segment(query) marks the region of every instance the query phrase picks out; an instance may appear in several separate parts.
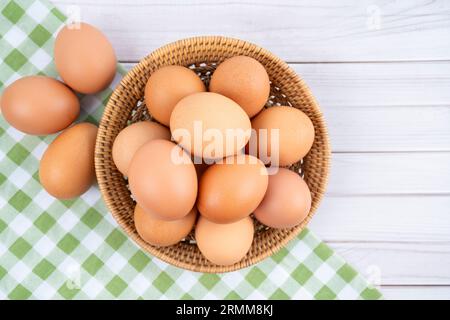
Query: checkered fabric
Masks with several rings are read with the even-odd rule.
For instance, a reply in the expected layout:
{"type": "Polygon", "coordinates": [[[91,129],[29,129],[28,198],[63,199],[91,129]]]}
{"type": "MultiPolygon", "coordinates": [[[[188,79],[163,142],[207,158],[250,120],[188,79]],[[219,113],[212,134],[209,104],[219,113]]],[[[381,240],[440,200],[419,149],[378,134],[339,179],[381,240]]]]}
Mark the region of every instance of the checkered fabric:
{"type": "MultiPolygon", "coordinates": [[[[231,299],[236,298],[275,299],[377,299],[381,297],[379,291],[372,287],[349,265],[308,230],[303,232],[284,249],[257,265],[240,271],[223,274],[206,274],[190,272],[168,265],[142,251],[120,230],[103,203],[98,188],[94,186],[78,199],[71,201],[59,201],[48,194],[40,185],[38,173],[39,161],[45,149],[55,136],[38,137],[23,134],[10,126],[0,116],[0,299],[108,299],[112,298],[135,299],[231,299]]],[[[41,74],[58,77],[52,59],[54,36],[67,19],[59,10],[45,1],[27,0],[1,1],[0,8],[0,94],[8,84],[24,75],[41,74]]],[[[113,88],[125,72],[119,64],[117,76],[110,88],[97,95],[81,96],[82,112],[79,120],[97,123],[101,116],[103,108],[113,88]]]]}

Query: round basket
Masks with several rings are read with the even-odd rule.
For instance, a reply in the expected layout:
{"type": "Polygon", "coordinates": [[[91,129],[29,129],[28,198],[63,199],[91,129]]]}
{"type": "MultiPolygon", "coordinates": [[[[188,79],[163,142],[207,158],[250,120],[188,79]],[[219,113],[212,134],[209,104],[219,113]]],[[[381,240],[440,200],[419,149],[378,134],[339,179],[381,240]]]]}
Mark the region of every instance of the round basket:
{"type": "Polygon", "coordinates": [[[112,94],[103,114],[98,131],[95,153],[95,167],[99,186],[104,199],[114,218],[130,237],[147,252],[170,264],[193,271],[214,273],[233,271],[252,265],[271,255],[284,246],[300,232],[307,224],[316,210],[325,190],[328,176],[330,152],[327,130],[320,108],[303,80],[284,62],[266,50],[246,41],[218,36],[207,36],[186,39],[175,42],[158,49],[146,57],[125,76],[112,94]],[[161,67],[169,65],[180,65],[188,67],[197,72],[204,82],[208,84],[210,76],[219,63],[228,58],[237,55],[246,55],[254,58],[263,64],[269,75],[271,83],[271,94],[266,106],[283,105],[299,108],[309,116],[315,126],[315,140],[311,150],[303,160],[289,167],[303,176],[311,191],[312,197],[312,208],[307,218],[297,227],[289,229],[275,229],[267,228],[256,222],[255,235],[252,246],[247,255],[239,262],[230,266],[219,266],[211,263],[202,256],[192,235],[178,244],[170,247],[156,247],[148,244],[139,237],[134,225],[133,216],[135,204],[130,194],[127,181],[116,168],[112,159],[112,147],[114,139],[122,129],[131,123],[151,118],[147,111],[144,100],[144,90],[147,80],[153,72],[161,67]]]}

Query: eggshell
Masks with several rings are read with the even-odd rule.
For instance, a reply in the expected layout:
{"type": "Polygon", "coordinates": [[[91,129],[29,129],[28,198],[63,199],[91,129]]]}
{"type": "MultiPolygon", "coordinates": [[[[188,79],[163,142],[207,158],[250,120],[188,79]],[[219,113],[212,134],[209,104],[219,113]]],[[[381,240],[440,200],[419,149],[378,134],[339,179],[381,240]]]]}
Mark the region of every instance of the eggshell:
{"type": "Polygon", "coordinates": [[[78,116],[80,109],[78,98],[69,88],[59,81],[49,77],[41,76],[28,76],[17,80],[7,87],[4,91],[0,102],[2,113],[8,123],[17,129],[25,133],[37,135],[45,135],[55,133],[69,126],[78,116]]]}
{"type": "Polygon", "coordinates": [[[89,189],[95,179],[94,160],[94,153],[97,130],[95,125],[88,123],[80,123],[69,128],[64,131],[52,142],[44,153],[40,162],[39,175],[41,184],[48,193],[59,199],[68,199],[76,197],[82,194],[89,189]]]}
{"type": "Polygon", "coordinates": [[[195,168],[190,157],[185,151],[175,144],[169,141],[156,139],[148,142],[138,149],[133,157],[128,170],[129,176],[128,175],[130,189],[137,202],[146,212],[150,212],[160,219],[167,220],[172,220],[181,219],[189,213],[195,204],[197,193],[197,178],[195,168]]]}
{"type": "Polygon", "coordinates": [[[302,159],[308,153],[312,146],[314,139],[314,127],[311,121],[305,113],[293,107],[283,106],[267,108],[256,116],[252,121],[252,126],[256,132],[256,136],[252,136],[250,144],[256,142],[261,148],[258,149],[258,157],[268,164],[263,158],[267,155],[276,159],[276,149],[279,153],[279,163],[275,164],[272,159],[272,164],[282,166],[290,165],[302,159]],[[265,134],[263,129],[267,129],[267,139],[258,139],[259,134],[265,134]],[[279,140],[276,140],[272,134],[274,129],[278,129],[279,140]]]}
{"type": "Polygon", "coordinates": [[[200,180],[199,194],[198,199],[197,206],[201,214],[210,220],[216,223],[230,223],[241,219],[251,214],[257,207],[262,200],[266,191],[268,184],[268,177],[266,168],[260,160],[254,157],[247,155],[240,155],[225,159],[222,163],[218,163],[211,166],[205,172],[200,180]]]}
{"type": "Polygon", "coordinates": [[[307,216],[311,208],[311,194],[307,185],[301,177],[296,173],[284,168],[279,168],[277,173],[269,176],[269,182],[266,194],[263,200],[254,213],[255,217],[261,222],[269,227],[278,228],[291,228],[301,223],[307,216]]]}
{"type": "Polygon", "coordinates": [[[216,93],[205,92],[189,95],[178,102],[173,111],[170,121],[170,127],[173,138],[185,149],[189,151],[192,155],[209,159],[220,158],[237,154],[240,150],[244,148],[250,137],[251,133],[251,124],[247,115],[240,106],[230,99],[216,93]]]}
{"type": "Polygon", "coordinates": [[[204,84],[194,71],[182,66],[167,66],[159,69],[150,76],[145,88],[145,100],[148,110],[156,120],[165,125],[169,126],[171,114],[176,104],[183,98],[193,93],[202,92],[207,91],[204,84]]]}
{"type": "Polygon", "coordinates": [[[66,26],[60,30],[55,40],[54,49],[54,57],[57,70],[59,74],[65,83],[78,92],[88,94],[99,92],[106,88],[112,81],[116,73],[116,58],[114,50],[111,44],[102,32],[93,26],[86,23],[80,23],[78,24],[71,24],[66,26]]]}
{"type": "Polygon", "coordinates": [[[230,98],[240,105],[246,112],[250,118],[256,115],[264,106],[268,99],[270,92],[270,84],[269,77],[263,65],[253,58],[245,56],[236,56],[226,60],[219,65],[212,75],[209,87],[209,91],[221,94],[230,98]]]}
{"type": "Polygon", "coordinates": [[[197,212],[195,207],[184,217],[178,220],[168,221],[159,219],[150,213],[146,212],[137,204],[134,211],[134,222],[138,233],[143,240],[152,245],[157,246],[168,246],[176,244],[188,235],[192,229],[196,220],[197,212]]]}
{"type": "Polygon", "coordinates": [[[225,266],[235,264],[244,258],[251,246],[254,234],[254,227],[252,219],[249,216],[229,224],[217,224],[208,220],[204,217],[200,216],[195,229],[195,236],[199,250],[208,260],[215,264],[225,266]]]}
{"type": "Polygon", "coordinates": [[[113,144],[112,153],[113,161],[120,172],[126,176],[132,158],[137,150],[144,144],[149,141],[156,139],[161,139],[170,140],[171,137],[170,132],[167,128],[157,123],[148,121],[142,121],[140,122],[134,123],[124,128],[116,137],[113,144]]]}

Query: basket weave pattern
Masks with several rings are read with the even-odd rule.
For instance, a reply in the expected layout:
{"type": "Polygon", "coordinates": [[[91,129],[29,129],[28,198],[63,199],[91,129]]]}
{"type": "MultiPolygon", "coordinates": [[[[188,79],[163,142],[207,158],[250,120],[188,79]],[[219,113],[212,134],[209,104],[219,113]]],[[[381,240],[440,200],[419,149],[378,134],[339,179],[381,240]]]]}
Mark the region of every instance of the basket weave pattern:
{"type": "Polygon", "coordinates": [[[328,177],[330,151],[327,130],[320,108],[303,80],[284,62],[266,50],[255,45],[241,40],[216,36],[184,39],[158,49],[146,57],[125,76],[114,91],[106,107],[99,126],[95,154],[95,166],[99,186],[107,206],[118,223],[132,239],[146,251],[168,263],[192,271],[217,273],[237,270],[254,264],[273,254],[299,233],[307,224],[316,210],[325,190],[328,177]],[[180,65],[189,67],[198,73],[204,82],[208,84],[210,76],[218,64],[228,58],[237,55],[244,55],[252,57],[261,62],[268,72],[271,83],[271,94],[266,106],[287,105],[300,109],[308,115],[314,124],[315,132],[315,140],[311,150],[303,160],[289,167],[303,176],[311,191],[312,199],[312,207],[308,216],[300,225],[290,229],[275,229],[267,228],[256,222],[255,235],[251,249],[243,260],[231,266],[218,266],[211,263],[202,256],[191,234],[186,240],[174,246],[159,248],[148,244],[139,237],[134,225],[133,216],[135,203],[131,197],[127,181],[116,168],[112,159],[112,146],[115,138],[122,129],[131,123],[151,118],[147,111],[144,100],[144,89],[149,76],[159,68],[169,65],[180,65]]]}

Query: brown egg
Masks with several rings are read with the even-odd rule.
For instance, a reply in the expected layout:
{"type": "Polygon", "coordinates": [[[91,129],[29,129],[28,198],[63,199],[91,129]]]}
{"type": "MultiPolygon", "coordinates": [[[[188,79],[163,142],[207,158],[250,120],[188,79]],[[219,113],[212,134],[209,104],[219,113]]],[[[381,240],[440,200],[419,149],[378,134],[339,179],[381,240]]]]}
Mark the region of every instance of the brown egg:
{"type": "Polygon", "coordinates": [[[224,159],[224,163],[218,163],[211,166],[205,172],[200,180],[199,193],[197,204],[200,213],[211,221],[218,223],[230,223],[241,219],[251,214],[257,207],[262,200],[266,191],[268,183],[268,177],[266,168],[260,160],[254,157],[247,155],[240,155],[224,159]]]}
{"type": "Polygon", "coordinates": [[[75,94],[66,86],[61,82],[49,77],[41,76],[28,76],[17,80],[4,90],[0,104],[3,115],[8,123],[17,129],[25,133],[37,135],[46,135],[55,133],[69,126],[78,116],[80,109],[79,101],[75,94]]]}
{"type": "Polygon", "coordinates": [[[173,111],[170,121],[170,127],[173,138],[185,149],[189,151],[192,155],[209,159],[215,158],[219,159],[228,156],[237,154],[240,150],[244,148],[250,137],[251,131],[251,124],[247,115],[240,106],[230,99],[215,93],[205,92],[190,95],[180,100],[173,111]]]}
{"type": "Polygon", "coordinates": [[[168,246],[176,244],[188,235],[192,229],[196,220],[197,212],[195,207],[184,217],[178,220],[168,221],[159,219],[150,213],[145,212],[139,205],[136,205],[134,212],[134,222],[138,233],[143,240],[152,245],[157,246],[168,246]]]}
{"type": "Polygon", "coordinates": [[[59,199],[68,199],[76,197],[82,194],[89,189],[95,179],[94,158],[94,153],[97,130],[95,125],[88,123],[79,123],[65,130],[49,145],[40,162],[39,175],[41,184],[48,193],[59,199]]]}
{"type": "Polygon", "coordinates": [[[112,153],[113,161],[120,172],[126,176],[131,160],[135,153],[142,145],[151,140],[158,139],[170,140],[171,137],[170,132],[167,128],[157,123],[148,121],[142,121],[130,125],[123,129],[116,137],[113,144],[112,153]]]}
{"type": "Polygon", "coordinates": [[[215,264],[225,266],[235,264],[244,258],[251,246],[254,234],[254,227],[252,219],[249,216],[229,224],[217,224],[208,220],[204,217],[200,216],[195,229],[195,236],[199,250],[208,260],[215,264]]]}
{"type": "Polygon", "coordinates": [[[112,45],[102,32],[93,26],[86,23],[80,23],[79,25],[73,24],[66,26],[60,30],[56,38],[54,48],[54,57],[57,70],[64,82],[78,92],[88,94],[99,92],[106,88],[112,81],[116,73],[116,57],[112,45]]]}
{"type": "Polygon", "coordinates": [[[310,150],[314,140],[314,127],[307,115],[298,109],[286,106],[272,107],[263,111],[252,120],[252,126],[258,135],[263,134],[268,139],[259,139],[258,136],[252,136],[249,146],[256,142],[255,146],[261,146],[258,150],[258,156],[264,163],[268,164],[265,155],[270,156],[272,165],[286,166],[295,163],[303,158],[310,150]],[[278,128],[278,136],[274,134],[278,128]],[[275,163],[278,157],[279,163],[275,163]]]}
{"type": "Polygon", "coordinates": [[[230,98],[240,105],[245,110],[249,117],[256,115],[264,106],[269,97],[270,91],[270,83],[268,74],[262,64],[253,58],[245,56],[236,56],[226,60],[219,65],[212,76],[209,87],[209,91],[221,94],[230,98]]]}
{"type": "Polygon", "coordinates": [[[169,126],[171,114],[176,104],[183,98],[193,93],[202,92],[207,91],[204,84],[194,71],[182,66],[167,66],[159,69],[150,76],[145,88],[145,100],[148,110],[156,120],[165,125],[169,126]]]}
{"type": "Polygon", "coordinates": [[[277,228],[291,228],[301,223],[307,216],[311,208],[311,194],[307,185],[301,177],[296,173],[284,168],[279,168],[277,173],[269,176],[269,182],[266,194],[263,200],[254,213],[255,217],[262,223],[270,227],[277,228]]]}
{"type": "Polygon", "coordinates": [[[175,144],[169,141],[160,139],[149,141],[136,151],[128,170],[129,187],[137,202],[145,211],[150,212],[158,218],[165,220],[174,220],[181,219],[189,213],[195,204],[197,193],[197,178],[195,168],[190,157],[185,151],[175,144]]]}

